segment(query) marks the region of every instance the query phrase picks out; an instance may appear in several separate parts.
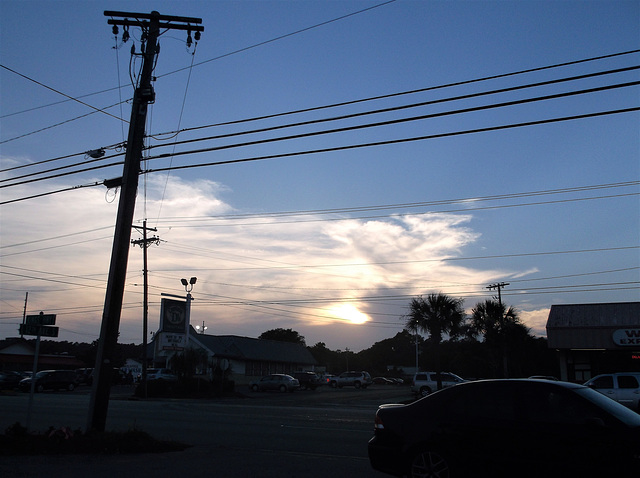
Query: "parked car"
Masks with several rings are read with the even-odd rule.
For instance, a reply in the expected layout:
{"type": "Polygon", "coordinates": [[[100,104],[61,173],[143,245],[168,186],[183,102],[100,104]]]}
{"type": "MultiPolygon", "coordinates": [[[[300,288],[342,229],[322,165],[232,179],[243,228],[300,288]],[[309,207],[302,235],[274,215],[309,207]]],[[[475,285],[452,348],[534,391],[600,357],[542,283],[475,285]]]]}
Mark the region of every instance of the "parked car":
{"type": "Polygon", "coordinates": [[[386,377],[374,377],[372,380],[373,384],[382,385],[386,385],[395,384],[395,382],[393,380],[385,378],[386,377]]]}
{"type": "Polygon", "coordinates": [[[359,372],[355,371],[350,371],[348,372],[344,372],[338,376],[331,379],[330,384],[333,388],[341,388],[345,386],[353,386],[356,388],[365,388],[373,383],[372,379],[369,373],[364,371],[359,372]]]}
{"type": "Polygon", "coordinates": [[[598,375],[585,383],[585,385],[640,413],[640,373],[635,373],[615,373],[598,375]]]}
{"type": "Polygon", "coordinates": [[[19,382],[23,379],[22,375],[18,372],[8,371],[0,371],[0,390],[12,390],[18,387],[19,382]]]}
{"type": "Polygon", "coordinates": [[[178,377],[172,370],[164,368],[152,368],[147,370],[147,381],[161,381],[174,382],[178,381],[178,377]]]}
{"type": "Polygon", "coordinates": [[[35,392],[41,392],[45,390],[57,390],[62,389],[72,391],[76,388],[76,373],[71,370],[46,370],[36,373],[35,377],[25,378],[19,382],[19,389],[22,391],[30,391],[32,380],[35,380],[35,392]]]}
{"type": "Polygon", "coordinates": [[[283,374],[272,374],[263,377],[256,381],[252,381],[250,384],[250,389],[255,392],[272,390],[284,392],[292,392],[300,387],[299,381],[295,378],[289,375],[283,374]]]}
{"type": "Polygon", "coordinates": [[[520,379],[467,382],[435,392],[407,405],[393,404],[380,406],[375,415],[374,434],[367,446],[371,466],[376,470],[398,476],[420,477],[435,476],[454,478],[487,476],[514,477],[585,477],[608,476],[618,478],[636,476],[640,463],[640,415],[585,386],[558,381],[520,379]]]}
{"type": "Polygon", "coordinates": [[[309,371],[305,372],[295,372],[292,376],[299,381],[301,391],[307,389],[314,390],[325,383],[316,373],[309,371]]]}
{"type": "Polygon", "coordinates": [[[411,391],[415,394],[419,395],[423,397],[437,390],[438,375],[440,376],[442,383],[442,388],[446,388],[464,382],[464,379],[452,373],[446,372],[439,373],[435,372],[419,372],[414,375],[412,382],[411,391]]]}

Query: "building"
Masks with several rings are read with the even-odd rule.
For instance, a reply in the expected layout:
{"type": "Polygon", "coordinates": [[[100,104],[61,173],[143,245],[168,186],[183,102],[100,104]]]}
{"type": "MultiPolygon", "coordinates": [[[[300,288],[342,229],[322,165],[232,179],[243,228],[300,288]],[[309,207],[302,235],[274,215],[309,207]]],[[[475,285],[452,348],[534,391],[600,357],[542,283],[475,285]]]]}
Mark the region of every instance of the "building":
{"type": "Polygon", "coordinates": [[[558,351],[561,379],[581,383],[600,373],[632,371],[640,371],[640,301],[619,303],[552,305],[546,327],[549,347],[558,351]]]}
{"type": "MultiPolygon", "coordinates": [[[[0,342],[0,370],[27,371],[32,371],[34,362],[35,348],[26,340],[19,337],[14,339],[7,339],[0,342]]],[[[60,369],[72,369],[84,367],[84,363],[73,356],[65,354],[53,355],[55,354],[39,354],[38,361],[37,370],[60,369]]]]}
{"type": "MultiPolygon", "coordinates": [[[[247,384],[255,378],[274,373],[280,373],[291,374],[297,371],[315,370],[317,362],[307,347],[300,344],[229,335],[211,335],[199,334],[191,327],[189,336],[188,347],[201,352],[206,358],[206,363],[199,372],[210,375],[216,369],[225,371],[236,384],[247,384]]],[[[154,366],[165,367],[176,352],[175,348],[159,346],[164,342],[158,336],[157,345],[154,349],[154,366]]],[[[158,332],[156,337],[162,333],[158,332]]]]}

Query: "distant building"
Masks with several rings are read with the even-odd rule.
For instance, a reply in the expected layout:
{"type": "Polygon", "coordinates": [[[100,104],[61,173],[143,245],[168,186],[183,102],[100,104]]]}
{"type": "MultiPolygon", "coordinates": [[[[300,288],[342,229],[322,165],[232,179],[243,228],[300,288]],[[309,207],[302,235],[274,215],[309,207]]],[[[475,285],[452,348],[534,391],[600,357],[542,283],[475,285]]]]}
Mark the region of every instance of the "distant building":
{"type": "Polygon", "coordinates": [[[556,349],[559,357],[561,379],[581,383],[600,373],[632,371],[640,371],[640,301],[619,303],[552,305],[546,327],[549,348],[556,349]]]}
{"type": "MultiPolygon", "coordinates": [[[[245,384],[258,377],[274,373],[280,373],[291,374],[297,371],[315,370],[317,362],[307,347],[300,344],[229,335],[212,335],[198,334],[191,326],[188,347],[205,352],[207,359],[206,370],[200,371],[209,374],[216,368],[230,371],[236,384],[245,384]]],[[[166,366],[171,357],[177,351],[172,346],[162,350],[161,332],[158,332],[154,338],[155,345],[153,349],[154,365],[160,367],[166,366]]]]}
{"type": "MultiPolygon", "coordinates": [[[[27,340],[20,338],[13,338],[0,341],[0,370],[27,371],[32,371],[34,361],[35,349],[27,340]]],[[[73,356],[62,354],[57,355],[51,354],[39,354],[37,370],[60,369],[72,369],[85,367],[84,363],[73,356]]]]}

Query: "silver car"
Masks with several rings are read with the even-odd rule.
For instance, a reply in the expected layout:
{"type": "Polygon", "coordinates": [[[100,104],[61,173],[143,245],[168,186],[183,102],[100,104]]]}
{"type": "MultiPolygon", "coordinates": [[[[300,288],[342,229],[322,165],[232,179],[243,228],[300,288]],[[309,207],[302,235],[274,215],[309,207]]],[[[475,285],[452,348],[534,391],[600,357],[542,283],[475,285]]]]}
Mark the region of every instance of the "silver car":
{"type": "Polygon", "coordinates": [[[285,374],[272,374],[263,377],[259,380],[253,381],[249,384],[251,390],[255,392],[272,390],[284,392],[292,392],[300,387],[299,381],[293,377],[285,374]]]}

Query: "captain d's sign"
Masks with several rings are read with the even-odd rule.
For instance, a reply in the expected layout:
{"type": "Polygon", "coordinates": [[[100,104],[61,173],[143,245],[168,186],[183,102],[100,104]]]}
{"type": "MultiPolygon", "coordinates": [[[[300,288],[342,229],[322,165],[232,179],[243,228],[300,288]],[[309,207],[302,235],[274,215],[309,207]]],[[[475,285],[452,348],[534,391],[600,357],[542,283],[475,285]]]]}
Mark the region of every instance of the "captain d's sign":
{"type": "Polygon", "coordinates": [[[616,345],[623,346],[640,346],[640,331],[639,327],[634,329],[618,329],[613,332],[613,340],[616,345]]]}

